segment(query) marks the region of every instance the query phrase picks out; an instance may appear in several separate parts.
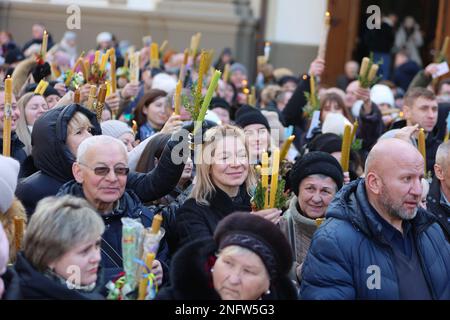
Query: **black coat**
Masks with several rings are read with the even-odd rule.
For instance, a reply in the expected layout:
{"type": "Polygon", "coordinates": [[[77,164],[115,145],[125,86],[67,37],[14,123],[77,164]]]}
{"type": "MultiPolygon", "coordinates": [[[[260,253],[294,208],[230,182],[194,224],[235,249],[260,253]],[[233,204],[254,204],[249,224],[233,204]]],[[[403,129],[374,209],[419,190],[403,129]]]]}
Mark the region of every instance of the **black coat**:
{"type": "MultiPolygon", "coordinates": [[[[20,163],[21,167],[27,157],[25,150],[23,149],[25,146],[20,140],[16,133],[12,131],[11,138],[11,148],[10,153],[11,151],[11,157],[15,159],[20,163]]],[[[0,136],[0,152],[3,152],[3,136],[0,136]]],[[[23,175],[19,174],[19,178],[23,175]]]]}
{"type": "MultiPolygon", "coordinates": [[[[91,292],[85,292],[73,289],[70,289],[62,284],[57,280],[45,275],[34,268],[30,263],[23,255],[23,253],[19,253],[14,268],[20,279],[20,286],[24,299],[43,300],[43,299],[58,300],[100,300],[105,298],[97,292],[100,290],[100,285],[97,285],[95,289],[91,292]]],[[[101,271],[99,267],[99,274],[101,271]]]]}
{"type": "MultiPolygon", "coordinates": [[[[156,299],[161,300],[220,300],[220,296],[214,289],[212,280],[211,269],[214,265],[218,249],[216,244],[212,238],[205,238],[193,242],[180,249],[174,257],[170,272],[171,278],[171,283],[170,287],[163,288],[158,294],[156,299]]],[[[297,299],[296,291],[292,282],[284,275],[276,281],[271,282],[270,295],[263,295],[263,300],[293,300],[297,299]]]]}
{"type": "Polygon", "coordinates": [[[234,201],[222,190],[216,187],[216,191],[209,201],[210,205],[204,205],[197,203],[195,199],[191,198],[186,201],[179,209],[176,214],[177,216],[176,227],[179,239],[179,247],[194,240],[210,237],[212,237],[219,221],[228,215],[236,211],[251,211],[250,197],[246,191],[245,187],[241,185],[238,195],[234,201]]]}
{"type": "Polygon", "coordinates": [[[1,277],[4,282],[5,288],[5,290],[1,299],[6,300],[19,300],[23,298],[22,293],[20,286],[20,279],[14,268],[12,268],[8,267],[5,273],[1,277]]]}
{"type": "Polygon", "coordinates": [[[440,186],[440,181],[434,176],[427,198],[427,210],[433,214],[437,218],[438,222],[444,231],[448,240],[450,241],[450,225],[448,221],[450,214],[450,208],[447,207],[440,204],[441,195],[440,186]]]}
{"type": "MultiPolygon", "coordinates": [[[[127,189],[120,199],[117,207],[110,213],[101,215],[102,219],[105,224],[105,231],[102,236],[101,251],[102,256],[101,265],[104,270],[104,278],[105,284],[109,281],[117,277],[123,270],[122,247],[122,224],[121,219],[126,217],[134,219],[139,219],[145,228],[151,227],[154,213],[143,205],[133,191],[127,189]]],[[[159,249],[156,257],[162,264],[165,283],[168,279],[167,275],[168,271],[169,259],[168,247],[164,237],[160,242],[159,249]]],[[[85,198],[81,185],[74,180],[63,185],[57,195],[62,196],[67,194],[82,198],[85,198]]]]}
{"type": "MultiPolygon", "coordinates": [[[[72,165],[75,159],[66,146],[67,124],[76,112],[81,112],[87,116],[93,126],[92,135],[101,135],[101,129],[96,119],[96,115],[82,106],[73,104],[68,106],[55,108],[48,111],[35,123],[32,135],[32,141],[33,145],[32,154],[35,166],[39,171],[19,182],[16,191],[17,196],[25,206],[28,216],[33,213],[38,201],[48,196],[55,195],[63,184],[73,179],[72,170],[72,165]]],[[[133,190],[143,202],[153,201],[167,194],[176,186],[184,168],[184,164],[174,165],[171,159],[171,151],[178,142],[170,141],[164,150],[157,167],[149,173],[129,173],[127,181],[127,187],[133,190]]]]}

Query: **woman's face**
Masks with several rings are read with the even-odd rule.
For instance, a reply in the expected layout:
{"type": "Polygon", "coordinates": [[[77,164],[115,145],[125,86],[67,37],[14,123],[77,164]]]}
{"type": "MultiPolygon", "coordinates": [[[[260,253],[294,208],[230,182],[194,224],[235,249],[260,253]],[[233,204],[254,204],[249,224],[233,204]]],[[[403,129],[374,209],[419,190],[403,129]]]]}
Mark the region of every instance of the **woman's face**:
{"type": "Polygon", "coordinates": [[[149,123],[156,129],[162,128],[165,123],[168,119],[168,114],[166,110],[167,102],[167,97],[160,97],[148,105],[148,107],[143,108],[143,112],[146,116],[149,123]]]}
{"type": "Polygon", "coordinates": [[[329,177],[324,177],[316,175],[312,175],[303,179],[300,184],[299,189],[298,203],[301,209],[306,216],[312,219],[321,218],[325,215],[325,212],[334,196],[336,192],[337,186],[335,182],[329,177]]]}
{"type": "Polygon", "coordinates": [[[213,268],[212,276],[214,288],[218,293],[222,300],[257,300],[270,288],[270,281],[268,273],[264,264],[259,256],[251,251],[235,246],[228,246],[219,255],[213,268]]]}
{"type": "Polygon", "coordinates": [[[124,143],[126,147],[128,152],[130,152],[132,149],[133,151],[135,139],[134,135],[128,132],[120,136],[119,139],[120,140],[124,143]]]}
{"type": "Polygon", "coordinates": [[[66,143],[66,144],[73,156],[76,156],[78,148],[79,145],[86,139],[92,136],[91,129],[92,131],[91,127],[82,127],[84,128],[79,128],[77,129],[73,132],[68,132],[66,143]]]}
{"type": "Polygon", "coordinates": [[[191,179],[192,175],[193,165],[193,161],[190,159],[192,158],[188,158],[185,165],[184,169],[181,176],[180,181],[186,181],[190,179],[191,179]]]}
{"type": "Polygon", "coordinates": [[[210,171],[211,178],[214,184],[225,192],[229,191],[233,193],[235,189],[242,185],[247,178],[249,171],[249,160],[245,146],[239,138],[233,136],[229,136],[218,140],[215,152],[212,158],[212,163],[210,171]]]}
{"type": "Polygon", "coordinates": [[[57,95],[51,95],[46,97],[46,101],[48,105],[48,109],[52,109],[57,103],[60,99],[61,98],[57,95]]]}
{"type": "Polygon", "coordinates": [[[34,95],[29,101],[25,107],[25,118],[27,125],[32,126],[33,126],[36,120],[44,113],[49,109],[48,105],[46,101],[43,97],[39,95],[34,95]]]}
{"type": "Polygon", "coordinates": [[[100,251],[101,238],[100,235],[97,239],[76,245],[72,248],[56,261],[50,264],[49,266],[55,273],[74,284],[83,286],[90,285],[96,282],[98,269],[101,258],[100,251]]]}
{"type": "Polygon", "coordinates": [[[260,124],[250,124],[252,125],[247,125],[244,129],[245,134],[248,141],[251,159],[252,163],[258,159],[259,159],[262,153],[268,150],[269,146],[270,136],[268,129],[264,125],[260,124]]]}
{"type": "Polygon", "coordinates": [[[344,111],[343,110],[336,101],[332,100],[328,100],[325,104],[321,111],[321,120],[322,124],[328,114],[329,113],[339,113],[343,115],[344,115],[344,111]]]}

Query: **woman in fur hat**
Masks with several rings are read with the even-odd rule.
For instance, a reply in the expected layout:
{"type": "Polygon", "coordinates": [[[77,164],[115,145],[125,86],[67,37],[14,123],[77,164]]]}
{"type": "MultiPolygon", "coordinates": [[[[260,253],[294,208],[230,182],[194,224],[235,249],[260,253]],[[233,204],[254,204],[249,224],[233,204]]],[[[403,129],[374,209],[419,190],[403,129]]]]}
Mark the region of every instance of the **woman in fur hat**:
{"type": "Polygon", "coordinates": [[[297,293],[292,283],[287,276],[292,264],[292,256],[288,242],[278,227],[266,219],[247,212],[236,212],[225,217],[218,225],[213,237],[197,240],[185,246],[174,256],[171,268],[171,286],[161,290],[157,297],[158,299],[193,300],[276,300],[297,299],[297,293]]]}

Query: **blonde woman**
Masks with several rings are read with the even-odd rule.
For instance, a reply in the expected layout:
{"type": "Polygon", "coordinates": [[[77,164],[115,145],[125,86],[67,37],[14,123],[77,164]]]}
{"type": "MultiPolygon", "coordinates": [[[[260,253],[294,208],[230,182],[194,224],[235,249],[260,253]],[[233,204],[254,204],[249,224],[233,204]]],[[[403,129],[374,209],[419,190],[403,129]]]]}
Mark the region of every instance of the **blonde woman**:
{"type": "MultiPolygon", "coordinates": [[[[204,133],[204,143],[201,147],[200,153],[196,155],[195,161],[196,165],[196,181],[189,198],[180,208],[177,212],[177,228],[180,246],[194,240],[212,236],[220,220],[235,211],[251,211],[250,194],[256,184],[253,168],[249,163],[249,150],[243,130],[237,127],[229,125],[224,125],[211,128],[204,133]]],[[[275,223],[279,222],[281,211],[277,209],[267,209],[253,213],[263,217],[275,223]]]]}
{"type": "Polygon", "coordinates": [[[20,286],[24,299],[60,299],[64,300],[75,299],[103,299],[98,292],[103,284],[99,280],[101,254],[100,251],[101,237],[105,229],[102,219],[90,206],[85,200],[69,196],[59,198],[52,197],[44,199],[40,202],[35,213],[30,220],[25,235],[23,252],[19,254],[14,268],[20,279],[20,286]]]}
{"type": "Polygon", "coordinates": [[[20,140],[25,145],[24,149],[28,157],[31,153],[31,134],[35,121],[43,115],[49,108],[47,103],[43,96],[30,92],[25,94],[18,100],[17,104],[21,115],[19,118],[17,127],[16,132],[20,140]]]}

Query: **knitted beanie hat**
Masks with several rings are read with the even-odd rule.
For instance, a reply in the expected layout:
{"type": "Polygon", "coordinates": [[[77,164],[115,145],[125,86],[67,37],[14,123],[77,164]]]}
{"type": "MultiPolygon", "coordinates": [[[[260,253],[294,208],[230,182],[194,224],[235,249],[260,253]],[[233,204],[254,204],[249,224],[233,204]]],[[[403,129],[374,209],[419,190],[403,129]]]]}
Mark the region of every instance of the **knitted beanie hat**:
{"type": "Polygon", "coordinates": [[[102,134],[105,135],[113,137],[118,139],[121,136],[126,133],[130,133],[134,135],[133,131],[125,122],[117,120],[109,120],[101,123],[102,134]]]}
{"type": "Polygon", "coordinates": [[[10,208],[14,198],[15,189],[16,189],[20,165],[18,161],[12,158],[6,157],[0,155],[0,213],[5,213],[10,208]]]}

